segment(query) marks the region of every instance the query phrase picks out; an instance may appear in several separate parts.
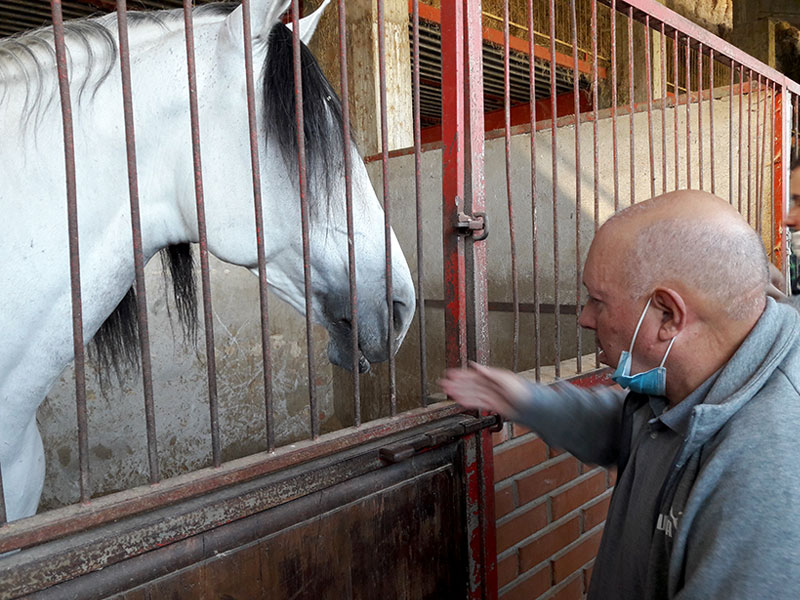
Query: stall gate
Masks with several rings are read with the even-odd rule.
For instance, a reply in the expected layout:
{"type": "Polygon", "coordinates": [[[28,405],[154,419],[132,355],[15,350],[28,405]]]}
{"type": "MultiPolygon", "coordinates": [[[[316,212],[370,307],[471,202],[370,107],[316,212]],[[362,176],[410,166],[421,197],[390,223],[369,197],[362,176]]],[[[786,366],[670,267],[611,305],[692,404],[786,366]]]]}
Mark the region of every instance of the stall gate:
{"type": "MultiPolygon", "coordinates": [[[[578,384],[599,382],[593,340],[581,333],[576,322],[582,305],[581,266],[594,230],[615,211],[652,195],[686,187],[705,189],[732,202],[761,234],[773,262],[786,274],[788,250],[783,222],[788,198],[787,162],[798,127],[800,86],[652,0],[407,1],[407,52],[413,149],[390,148],[389,122],[399,103],[387,97],[386,0],[377,0],[375,42],[379,153],[365,159],[385,212],[385,310],[392,325],[394,306],[391,231],[393,226],[412,265],[418,310],[406,343],[386,366],[361,375],[357,333],[351,330],[350,374],[337,370],[325,390],[311,313],[305,318],[306,435],[275,436],[275,343],[271,331],[264,238],[271,224],[262,221],[256,84],[261,66],[253,66],[250,13],[258,0],[244,0],[241,20],[255,211],[261,358],[257,360],[264,421],[264,450],[227,459],[220,429],[220,407],[228,398],[219,393],[205,221],[198,103],[191,0],[182,3],[191,130],[204,323],[209,455],[205,467],[162,477],[164,455],[151,360],[137,181],[132,90],[125,0],[92,4],[118,13],[119,33],[114,35],[119,58],[128,167],[146,438],[145,483],[121,491],[93,488],[90,433],[81,313],[78,197],[71,143],[65,144],[74,340],[79,498],[31,517],[8,522],[0,488],[0,555],[0,598],[409,598],[497,598],[526,576],[519,548],[535,531],[519,531],[500,549],[500,563],[514,566],[498,576],[492,443],[521,434],[491,416],[466,414],[435,393],[435,380],[442,367],[474,361],[503,365],[538,381],[576,376],[578,384]],[[324,419],[322,404],[337,406],[337,426],[324,419]]],[[[305,304],[313,298],[304,102],[304,78],[294,77],[298,201],[301,205],[305,304]]],[[[61,0],[51,0],[53,64],[57,65],[65,138],[70,142],[71,103],[80,102],[76,81],[70,86],[61,0]]],[[[328,18],[336,24],[343,141],[351,138],[348,58],[348,2],[339,0],[328,18]]],[[[344,151],[350,315],[358,314],[363,281],[357,283],[351,159],[344,151]]],[[[294,73],[305,69],[300,18],[321,3],[293,1],[284,21],[291,23],[294,73]]],[[[549,560],[547,583],[558,586],[565,578],[549,560]]],[[[543,499],[514,496],[514,511],[543,499]]],[[[501,526],[511,519],[498,509],[501,526]]]]}

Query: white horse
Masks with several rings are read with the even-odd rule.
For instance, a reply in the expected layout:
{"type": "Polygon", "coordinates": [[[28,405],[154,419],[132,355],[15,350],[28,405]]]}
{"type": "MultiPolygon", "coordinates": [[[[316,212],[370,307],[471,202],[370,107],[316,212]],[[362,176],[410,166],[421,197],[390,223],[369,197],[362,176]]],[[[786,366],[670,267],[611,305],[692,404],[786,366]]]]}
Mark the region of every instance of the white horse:
{"type": "MultiPolygon", "coordinates": [[[[0,434],[0,464],[9,521],[36,513],[44,478],[44,455],[35,412],[56,378],[73,358],[65,173],[61,116],[51,28],[0,42],[0,434]]],[[[134,271],[116,14],[66,24],[74,124],[84,335],[87,344],[105,323],[119,335],[119,320],[130,317],[134,271]]],[[[184,291],[189,242],[198,242],[183,11],[130,13],[130,40],[143,247],[146,260],[165,248],[179,279],[178,292],[184,291]]],[[[197,81],[208,249],[220,259],[258,272],[248,125],[241,7],[211,5],[194,10],[197,81]]],[[[305,305],[294,109],[291,32],[278,21],[289,0],[251,0],[253,50],[259,87],[257,107],[268,285],[280,297],[302,313],[305,305]]],[[[328,354],[332,364],[352,366],[341,105],[310,53],[303,46],[305,130],[311,202],[310,264],[313,286],[313,317],[330,331],[328,354]]],[[[360,361],[361,369],[388,358],[401,344],[414,314],[415,298],[410,272],[393,232],[391,237],[395,341],[390,343],[386,296],[384,215],[357,150],[351,145],[360,361]]],[[[310,39],[323,8],[300,21],[301,40],[310,39]]]]}

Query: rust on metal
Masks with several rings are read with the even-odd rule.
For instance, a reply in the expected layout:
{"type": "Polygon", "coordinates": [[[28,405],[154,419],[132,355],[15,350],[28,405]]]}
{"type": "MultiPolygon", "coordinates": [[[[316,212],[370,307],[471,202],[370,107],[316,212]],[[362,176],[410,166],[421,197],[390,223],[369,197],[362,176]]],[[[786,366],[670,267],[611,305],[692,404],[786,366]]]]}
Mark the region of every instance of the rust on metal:
{"type": "Polygon", "coordinates": [[[647,100],[648,132],[650,172],[650,185],[651,197],[655,197],[655,163],[653,121],[653,101],[652,62],[650,46],[651,46],[651,31],[649,15],[645,16],[645,49],[647,100]]]}
{"type": "Polygon", "coordinates": [[[633,6],[628,7],[628,55],[629,111],[629,142],[630,148],[629,152],[630,168],[630,205],[635,204],[635,153],[634,130],[635,100],[634,59],[634,45],[633,41],[634,29],[633,6]]]}
{"type": "Polygon", "coordinates": [[[558,159],[557,154],[557,129],[556,124],[558,115],[556,93],[556,35],[555,0],[549,0],[550,62],[550,77],[551,111],[552,118],[551,131],[552,186],[553,256],[554,284],[554,296],[555,316],[554,320],[555,364],[555,376],[560,378],[561,348],[561,339],[559,306],[560,296],[560,274],[558,220],[558,189],[557,166],[558,159]]]}
{"type": "MultiPolygon", "coordinates": [[[[533,283],[533,295],[534,359],[534,370],[536,382],[541,379],[541,324],[540,309],[538,230],[537,205],[537,195],[536,128],[536,74],[534,61],[529,59],[529,101],[530,123],[531,185],[531,204],[533,283]]],[[[533,0],[528,0],[528,31],[534,31],[534,13],[533,0]]],[[[529,40],[529,56],[534,56],[534,36],[530,35],[529,40]]]]}
{"type": "Polygon", "coordinates": [[[581,198],[581,181],[582,175],[580,155],[580,110],[579,87],[578,54],[578,44],[576,0],[570,0],[571,26],[572,38],[573,74],[573,110],[576,118],[574,127],[575,131],[575,257],[576,278],[575,282],[576,330],[576,367],[579,373],[582,369],[582,342],[581,329],[578,321],[580,312],[582,279],[581,264],[580,239],[582,205],[581,198]]]}

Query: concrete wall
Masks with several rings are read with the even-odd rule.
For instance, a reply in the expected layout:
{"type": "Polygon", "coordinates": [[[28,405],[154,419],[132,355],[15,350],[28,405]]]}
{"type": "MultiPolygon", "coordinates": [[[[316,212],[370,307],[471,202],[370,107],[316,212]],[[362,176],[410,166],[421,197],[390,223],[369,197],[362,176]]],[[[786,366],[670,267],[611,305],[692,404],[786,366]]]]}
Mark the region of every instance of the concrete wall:
{"type": "MultiPolygon", "coordinates": [[[[264,418],[257,280],[242,268],[212,261],[212,282],[223,454],[225,460],[265,449],[264,418]]],[[[196,349],[181,342],[179,328],[168,321],[159,263],[148,265],[148,275],[158,438],[164,477],[209,464],[210,442],[204,342],[201,335],[196,349]]],[[[90,458],[94,493],[104,493],[146,482],[146,448],[141,380],[135,373],[104,395],[90,369],[88,385],[90,458]]],[[[592,123],[581,123],[581,201],[576,203],[575,129],[571,126],[557,128],[557,201],[561,304],[575,304],[576,261],[582,263],[594,231],[592,123]],[[581,221],[576,236],[577,214],[581,221]]],[[[273,297],[270,304],[276,418],[275,425],[280,444],[308,436],[309,420],[304,319],[273,297]]],[[[78,500],[78,462],[72,371],[67,369],[42,405],[38,417],[44,438],[48,468],[44,496],[45,507],[78,500]]],[[[509,234],[503,139],[491,140],[486,143],[486,201],[489,217],[488,270],[490,302],[511,302],[509,234]]],[[[524,132],[512,138],[512,188],[521,302],[533,302],[530,137],[524,132]]],[[[423,284],[427,299],[442,300],[441,151],[432,149],[422,155],[422,179],[424,255],[423,284]]],[[[540,302],[553,303],[553,197],[550,129],[536,133],[537,208],[540,302]]],[[[315,351],[318,367],[317,386],[323,430],[334,430],[352,423],[351,374],[330,366],[325,357],[326,333],[315,329],[315,351]]],[[[391,158],[388,167],[395,229],[416,278],[416,223],[413,155],[391,158]]],[[[397,357],[398,406],[403,410],[420,405],[419,330],[416,321],[397,357]]],[[[613,144],[611,118],[603,118],[598,124],[600,166],[598,220],[600,224],[614,212],[613,144]]],[[[724,89],[714,103],[717,194],[728,198],[728,99],[724,89]]],[[[388,368],[378,365],[361,379],[363,416],[368,419],[388,414],[388,368]]],[[[635,114],[634,193],[638,201],[650,196],[647,112],[635,114]]],[[[428,368],[426,377],[431,393],[443,366],[443,311],[429,307],[426,326],[428,368]]],[[[497,365],[511,366],[511,313],[499,312],[490,314],[491,360],[497,365]]],[[[631,197],[629,117],[618,119],[619,205],[628,206],[631,197]]],[[[533,368],[533,315],[524,313],[520,325],[520,370],[533,368]]],[[[575,355],[577,332],[575,314],[561,316],[562,359],[575,355]]],[[[543,314],[541,325],[542,364],[554,362],[554,316],[543,314]]],[[[674,189],[674,109],[666,110],[666,129],[668,174],[667,189],[674,189]]],[[[685,106],[678,109],[680,187],[685,187],[685,106]]],[[[656,190],[661,192],[661,119],[659,111],[654,114],[656,190]]],[[[704,104],[704,184],[710,190],[709,103],[704,104]]],[[[694,138],[691,142],[692,165],[698,165],[697,113],[695,104],[691,110],[694,138]]],[[[369,164],[376,190],[382,189],[380,163],[369,164]]],[[[583,334],[583,354],[592,352],[592,336],[583,334]]],[[[699,185],[695,166],[692,184],[699,185]]],[[[738,164],[738,151],[734,146],[734,164],[738,164]]],[[[755,102],[752,127],[755,138],[755,102]]]]}

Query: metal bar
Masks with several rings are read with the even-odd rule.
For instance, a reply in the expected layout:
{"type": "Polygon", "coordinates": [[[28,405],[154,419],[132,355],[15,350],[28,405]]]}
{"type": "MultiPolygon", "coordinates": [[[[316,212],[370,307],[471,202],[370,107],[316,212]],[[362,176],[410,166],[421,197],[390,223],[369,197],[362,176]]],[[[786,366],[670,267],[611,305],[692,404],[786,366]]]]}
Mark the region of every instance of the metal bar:
{"type": "Polygon", "coordinates": [[[272,451],[275,447],[273,398],[272,393],[272,368],[269,321],[268,296],[264,242],[263,210],[261,188],[258,130],[257,124],[252,44],[250,0],[242,0],[244,55],[251,165],[256,232],[259,290],[262,355],[262,363],[264,382],[265,426],[268,450],[272,451]]]}
{"type": "Polygon", "coordinates": [[[766,79],[763,84],[764,104],[763,121],[761,131],[761,137],[759,157],[759,168],[758,205],[759,233],[763,232],[763,206],[764,190],[766,175],[764,171],[767,158],[765,155],[767,142],[766,135],[767,130],[768,114],[767,104],[769,100],[769,85],[766,79]]]}
{"type": "Polygon", "coordinates": [[[550,65],[551,109],[552,118],[551,133],[552,180],[553,224],[553,257],[554,279],[554,303],[556,308],[554,317],[555,359],[555,376],[560,378],[561,346],[559,305],[560,294],[558,226],[557,177],[557,123],[556,78],[555,74],[556,64],[556,54],[555,37],[556,33],[555,18],[555,0],[549,0],[550,51],[551,55],[550,65]]]}
{"type": "MultiPolygon", "coordinates": [[[[513,205],[511,163],[511,106],[509,74],[510,70],[509,23],[509,0],[504,0],[503,6],[504,14],[503,26],[504,30],[504,123],[505,161],[507,204],[509,227],[512,289],[513,317],[512,352],[512,370],[516,373],[519,369],[519,329],[520,325],[519,302],[519,281],[517,263],[515,228],[513,205]]],[[[579,114],[579,105],[576,73],[574,80],[574,95],[575,115],[579,114]]],[[[574,46],[573,55],[577,62],[577,50],[574,46]]],[[[574,18],[574,4],[575,0],[571,0],[574,18]]]]}
{"type": "MultiPolygon", "coordinates": [[[[292,0],[291,11],[295,108],[296,134],[298,153],[298,178],[300,202],[304,271],[304,287],[306,330],[311,437],[315,440],[319,435],[319,417],[317,409],[316,374],[312,333],[313,295],[311,277],[309,237],[309,217],[304,117],[300,31],[299,25],[300,13],[299,0],[292,0]]],[[[351,328],[352,336],[357,339],[357,315],[351,315],[351,328]]],[[[359,356],[354,352],[353,367],[357,373],[356,363],[359,356]]],[[[348,138],[344,138],[346,161],[348,153],[347,148],[348,138]]],[[[343,106],[348,102],[346,96],[342,101],[343,106]]]]}
{"type": "Polygon", "coordinates": [[[629,82],[629,132],[630,150],[629,154],[630,164],[630,205],[635,204],[635,155],[634,132],[635,98],[634,65],[633,52],[634,54],[633,31],[633,8],[629,6],[628,13],[628,54],[629,62],[628,66],[629,82]]]}
{"type": "MultiPolygon", "coordinates": [[[[533,295],[534,310],[533,314],[534,336],[534,363],[535,381],[541,381],[541,327],[539,277],[538,229],[537,206],[537,198],[536,125],[536,73],[534,61],[529,60],[529,102],[530,124],[531,184],[531,211],[532,233],[533,295]]],[[[528,0],[528,21],[529,31],[534,31],[534,13],[533,0],[528,0]]],[[[534,56],[534,35],[529,35],[529,56],[534,56]]]]}
{"type": "Polygon", "coordinates": [[[616,25],[617,16],[616,11],[616,0],[612,0],[610,20],[611,22],[611,50],[612,72],[612,126],[613,148],[614,188],[614,212],[616,213],[619,209],[619,175],[618,152],[617,119],[618,106],[617,75],[617,48],[616,25]]]}
{"type": "Polygon", "coordinates": [[[753,73],[750,69],[748,72],[748,95],[747,118],[747,219],[748,223],[752,224],[752,161],[752,106],[753,84],[752,77],[753,73]]]}
{"type": "Polygon", "coordinates": [[[680,189],[680,177],[679,172],[680,168],[679,151],[679,106],[680,102],[679,97],[679,32],[675,29],[673,44],[673,83],[675,99],[673,112],[674,120],[674,131],[673,135],[674,143],[675,167],[674,177],[675,179],[675,190],[680,189]]]}
{"type": "Polygon", "coordinates": [[[704,167],[703,156],[703,123],[702,119],[703,79],[703,70],[702,66],[703,56],[703,46],[701,42],[698,47],[698,64],[697,62],[698,75],[698,145],[699,189],[704,190],[704,175],[703,171],[704,167]]]}
{"type": "Polygon", "coordinates": [[[729,203],[733,206],[734,188],[733,146],[733,91],[734,87],[735,67],[732,63],[729,68],[730,73],[729,92],[729,122],[728,126],[729,170],[729,203]]]}
{"type": "Polygon", "coordinates": [[[773,230],[774,242],[772,247],[774,252],[773,260],[786,278],[788,266],[784,236],[786,231],[783,224],[786,213],[786,205],[789,198],[789,181],[786,160],[791,156],[792,128],[792,112],[796,112],[796,106],[793,107],[792,98],[784,82],[780,86],[780,92],[774,99],[776,119],[773,143],[773,154],[778,157],[773,166],[774,175],[773,200],[773,230]]]}
{"type": "Polygon", "coordinates": [[[306,440],[268,452],[263,452],[227,462],[218,468],[205,468],[164,480],[156,486],[146,485],[93,499],[91,504],[75,504],[43,513],[36,518],[14,521],[7,524],[0,539],[0,553],[37,544],[193,497],[230,485],[243,482],[318,458],[335,454],[352,447],[462,412],[462,408],[451,402],[442,402],[429,407],[407,411],[397,416],[373,421],[360,428],[348,428],[320,436],[316,441],[306,440]]]}
{"type": "Polygon", "coordinates": [[[463,36],[464,23],[463,6],[461,2],[453,2],[442,5],[442,128],[444,145],[442,155],[443,217],[444,296],[447,304],[445,312],[445,362],[448,367],[464,366],[467,361],[467,350],[465,268],[465,253],[463,237],[454,234],[453,227],[464,198],[465,153],[464,114],[464,69],[463,36]]]}
{"type": "Polygon", "coordinates": [[[744,65],[740,63],[739,78],[739,118],[737,127],[739,139],[738,151],[739,149],[738,160],[738,187],[738,210],[742,215],[742,167],[743,139],[742,128],[743,116],[742,112],[743,108],[744,71],[744,65]]]}
{"type": "Polygon", "coordinates": [[[413,69],[412,73],[413,111],[414,145],[415,181],[416,231],[417,257],[417,311],[419,322],[420,397],[422,407],[427,404],[428,391],[427,376],[427,345],[424,282],[423,220],[422,211],[421,178],[421,120],[420,97],[420,63],[419,28],[419,0],[412,0],[412,51],[413,69]]]}
{"type": "Polygon", "coordinates": [[[653,127],[652,111],[653,109],[653,96],[652,89],[653,87],[652,76],[651,39],[649,15],[645,17],[645,43],[646,81],[648,101],[648,135],[649,151],[650,173],[650,183],[651,197],[655,197],[655,173],[654,150],[653,127]]]}
{"type": "Polygon", "coordinates": [[[0,465],[0,528],[7,522],[7,515],[5,501],[5,497],[3,489],[3,484],[2,465],[0,465]]]}
{"type": "Polygon", "coordinates": [[[88,457],[88,431],[85,380],[85,364],[81,290],[75,161],[72,112],[61,0],[51,0],[54,41],[61,103],[66,179],[72,315],[74,361],[79,452],[80,478],[80,499],[82,503],[88,503],[91,497],[88,457]]]}
{"type": "Polygon", "coordinates": [[[685,67],[686,110],[686,174],[687,188],[692,188],[691,163],[691,73],[690,60],[691,40],[688,36],[686,40],[685,67]]]}
{"type": "MultiPolygon", "coordinates": [[[[776,130],[775,125],[776,112],[775,108],[776,96],[776,86],[775,82],[771,82],[770,107],[771,107],[770,124],[770,188],[774,194],[775,184],[776,155],[774,142],[776,130]]],[[[773,207],[770,207],[772,214],[770,229],[770,260],[774,265],[775,259],[775,241],[776,241],[774,224],[777,218],[773,207]]]]}
{"type": "MultiPolygon", "coordinates": [[[[340,84],[343,125],[343,155],[345,171],[345,190],[348,248],[348,263],[351,328],[351,350],[352,360],[351,367],[353,391],[354,415],[354,423],[356,427],[361,426],[361,412],[359,367],[360,350],[358,346],[358,297],[356,277],[356,262],[354,236],[354,211],[353,213],[351,134],[350,125],[346,33],[347,28],[345,4],[344,0],[338,0],[338,17],[340,84]]],[[[307,332],[311,331],[310,320],[307,325],[307,332]]]]}
{"type": "Polygon", "coordinates": [[[201,274],[209,392],[209,403],[212,444],[212,462],[215,467],[220,466],[221,462],[216,371],[213,324],[205,214],[200,141],[196,75],[193,30],[192,7],[192,0],[183,0],[189,93],[195,193],[201,264],[201,274]]]}
{"type": "Polygon", "coordinates": [[[710,133],[709,137],[710,157],[711,194],[716,194],[715,175],[715,148],[714,125],[714,80],[715,76],[714,63],[714,49],[711,47],[709,57],[709,93],[710,97],[709,104],[709,117],[710,133]]]}
{"type": "MultiPolygon", "coordinates": [[[[761,125],[761,114],[762,78],[760,73],[757,80],[756,115],[756,132],[755,136],[756,154],[754,162],[756,170],[755,175],[755,217],[756,221],[755,228],[761,234],[761,197],[762,167],[761,136],[762,132],[761,125]]],[[[765,107],[765,116],[766,114],[766,105],[765,107]]]]}
{"type": "MultiPolygon", "coordinates": [[[[593,80],[592,84],[593,90],[593,175],[594,209],[593,213],[594,233],[599,229],[599,210],[600,204],[599,197],[599,139],[598,135],[599,111],[599,94],[598,71],[597,65],[598,61],[598,25],[597,0],[592,0],[592,66],[593,80]]],[[[599,347],[595,346],[595,368],[599,367],[599,347]]],[[[580,312],[577,307],[580,303],[580,294],[576,303],[576,313],[580,317],[580,312]]],[[[578,281],[578,288],[580,291],[582,282],[578,281]]],[[[578,349],[578,357],[583,353],[578,349]]],[[[580,365],[576,371],[581,372],[580,365]]],[[[612,14],[612,20],[616,16],[612,14]]],[[[579,341],[581,334],[579,329],[579,341]]]]}
{"type": "Polygon", "coordinates": [[[377,0],[379,70],[380,110],[383,195],[385,245],[385,256],[386,298],[388,317],[388,333],[387,346],[390,350],[389,355],[389,376],[390,413],[393,417],[397,413],[396,364],[394,350],[395,345],[393,293],[391,237],[392,233],[391,222],[391,200],[389,187],[388,166],[389,159],[387,109],[386,78],[385,25],[384,12],[384,0],[377,0]]]}
{"type": "Polygon", "coordinates": [[[794,96],[794,102],[792,108],[794,112],[795,125],[794,128],[794,156],[800,156],[800,103],[797,96],[794,96]]]}
{"type": "MultiPolygon", "coordinates": [[[[580,306],[581,288],[582,281],[580,243],[581,215],[582,210],[581,193],[581,180],[582,176],[580,154],[580,117],[578,55],[578,46],[576,4],[576,0],[570,0],[570,6],[572,38],[573,72],[573,109],[575,117],[574,131],[575,135],[575,264],[576,271],[575,288],[575,303],[576,307],[580,306]]],[[[576,360],[577,372],[581,371],[582,348],[581,339],[581,329],[578,323],[579,312],[576,308],[576,360]]]]}
{"type": "Polygon", "coordinates": [[[666,116],[667,94],[667,83],[666,79],[667,75],[666,60],[666,41],[665,26],[663,21],[660,26],[661,56],[661,110],[662,164],[662,193],[667,193],[667,154],[666,131],[666,116]]]}
{"type": "Polygon", "coordinates": [[[475,433],[476,445],[476,464],[479,481],[479,490],[478,511],[481,536],[481,571],[483,587],[480,600],[497,600],[498,594],[497,554],[495,528],[495,504],[492,432],[485,428],[475,433]]]}
{"type": "Polygon", "coordinates": [[[150,349],[146,289],[144,275],[144,255],[142,243],[135,136],[131,82],[129,45],[126,0],[117,0],[118,36],[126,145],[130,207],[131,211],[132,237],[137,305],[138,328],[145,409],[145,415],[150,484],[160,481],[152,379],[152,365],[150,349]]]}

